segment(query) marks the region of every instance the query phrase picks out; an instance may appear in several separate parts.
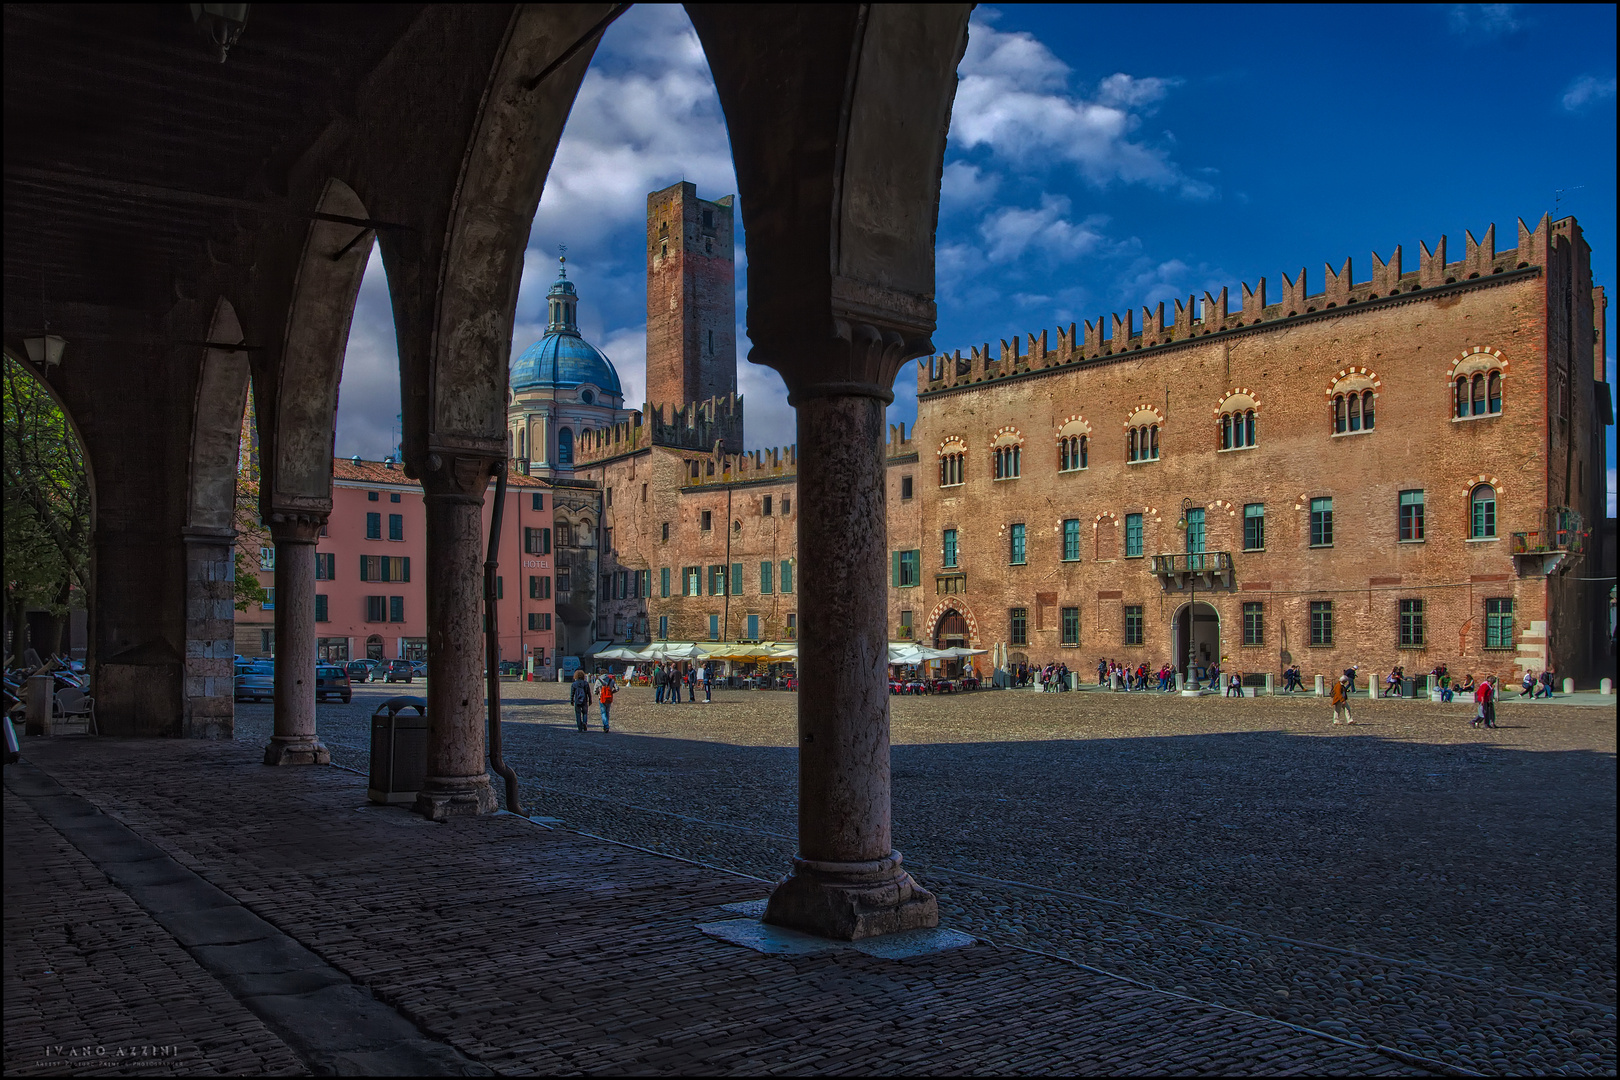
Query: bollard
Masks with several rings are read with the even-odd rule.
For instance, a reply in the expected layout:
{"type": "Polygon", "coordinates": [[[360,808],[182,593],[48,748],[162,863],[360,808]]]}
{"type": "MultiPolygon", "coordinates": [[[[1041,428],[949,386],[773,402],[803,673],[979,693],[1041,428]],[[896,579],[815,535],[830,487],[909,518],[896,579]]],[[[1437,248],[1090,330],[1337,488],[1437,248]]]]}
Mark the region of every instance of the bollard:
{"type": "Polygon", "coordinates": [[[1264,691],[1267,696],[1271,696],[1275,694],[1274,675],[1271,673],[1265,673],[1264,691]]]}
{"type": "Polygon", "coordinates": [[[1608,696],[1613,694],[1613,681],[1609,678],[1603,678],[1600,683],[1600,694],[1604,696],[1608,696]]]}
{"type": "Polygon", "coordinates": [[[1319,674],[1314,676],[1314,688],[1316,696],[1325,696],[1325,680],[1323,675],[1319,674]]]}
{"type": "Polygon", "coordinates": [[[1121,683],[1120,677],[1117,672],[1110,672],[1110,689],[1116,691],[1120,689],[1121,683]]]}
{"type": "Polygon", "coordinates": [[[1379,690],[1380,680],[1377,672],[1373,672],[1369,674],[1369,680],[1367,688],[1367,697],[1372,700],[1376,700],[1379,695],[1379,690]]]}
{"type": "Polygon", "coordinates": [[[1562,692],[1567,695],[1574,693],[1574,680],[1571,678],[1564,678],[1562,681],[1562,692]]]}
{"type": "Polygon", "coordinates": [[[1186,677],[1184,672],[1175,672],[1175,685],[1178,692],[1186,690],[1186,677]]]}

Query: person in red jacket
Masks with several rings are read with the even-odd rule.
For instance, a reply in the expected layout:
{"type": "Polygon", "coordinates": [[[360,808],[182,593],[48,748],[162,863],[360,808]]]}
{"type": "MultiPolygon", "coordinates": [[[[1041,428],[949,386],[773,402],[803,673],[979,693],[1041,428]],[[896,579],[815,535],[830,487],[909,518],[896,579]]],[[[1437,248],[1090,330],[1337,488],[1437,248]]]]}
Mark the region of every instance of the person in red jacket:
{"type": "Polygon", "coordinates": [[[1478,707],[1471,726],[1495,728],[1495,677],[1491,676],[1480,680],[1475,691],[1475,699],[1478,707]]]}

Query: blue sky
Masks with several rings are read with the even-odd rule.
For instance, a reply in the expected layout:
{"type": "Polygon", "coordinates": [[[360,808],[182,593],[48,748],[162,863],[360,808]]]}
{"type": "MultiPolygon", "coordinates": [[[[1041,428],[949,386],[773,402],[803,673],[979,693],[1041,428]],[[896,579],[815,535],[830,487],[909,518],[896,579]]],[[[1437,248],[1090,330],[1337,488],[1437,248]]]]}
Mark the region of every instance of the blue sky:
{"type": "MultiPolygon", "coordinates": [[[[1514,243],[1516,217],[1576,214],[1594,251],[1594,281],[1615,296],[1616,22],[1614,6],[1014,6],[976,9],[954,115],[938,235],[938,348],[947,351],[1182,296],[1307,269],[1311,292],[1320,289],[1322,265],[1353,257],[1356,281],[1370,277],[1371,254],[1402,246],[1414,266],[1418,242],[1446,237],[1459,258],[1465,232],[1497,224],[1499,248],[1514,243]]],[[[605,34],[564,134],[532,232],[514,336],[518,352],[539,336],[558,243],[567,243],[584,333],[615,361],[631,404],[642,401],[645,329],[644,212],[646,193],[685,177],[708,199],[736,191],[724,124],[701,50],[679,6],[637,5],[605,34]]],[[[379,457],[390,449],[399,391],[385,280],[375,254],[357,308],[340,398],[337,453],[379,457]]],[[[739,324],[739,364],[750,445],[792,427],[782,383],[772,371],[746,363],[748,342],[739,324]]],[[[915,418],[915,379],[902,374],[890,420],[915,418]]],[[[739,252],[738,323],[746,305],[746,256],[739,252]]],[[[1613,513],[1615,439],[1610,433],[1609,490],[1613,513]]],[[[1611,317],[1608,381],[1615,384],[1611,317]]]]}

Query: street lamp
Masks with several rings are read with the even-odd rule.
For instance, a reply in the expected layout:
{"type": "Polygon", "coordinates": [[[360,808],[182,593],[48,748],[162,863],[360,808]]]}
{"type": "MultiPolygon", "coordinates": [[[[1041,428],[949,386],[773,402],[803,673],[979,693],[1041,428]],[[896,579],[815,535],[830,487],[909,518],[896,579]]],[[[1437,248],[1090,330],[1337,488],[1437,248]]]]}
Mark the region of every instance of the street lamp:
{"type": "Polygon", "coordinates": [[[64,339],[47,331],[44,335],[25,338],[24,343],[28,358],[40,371],[45,372],[61,363],[66,343],[64,339]]]}

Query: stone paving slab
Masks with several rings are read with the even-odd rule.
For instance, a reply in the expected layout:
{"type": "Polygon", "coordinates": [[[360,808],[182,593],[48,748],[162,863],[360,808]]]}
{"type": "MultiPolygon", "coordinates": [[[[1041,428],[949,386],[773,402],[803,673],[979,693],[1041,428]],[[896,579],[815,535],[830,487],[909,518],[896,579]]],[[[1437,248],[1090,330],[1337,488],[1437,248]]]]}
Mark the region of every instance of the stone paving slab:
{"type": "MultiPolygon", "coordinates": [[[[846,949],[806,956],[768,956],[712,940],[695,927],[728,917],[723,906],[766,892],[759,881],[534,824],[511,815],[432,826],[402,809],[372,809],[364,801],[364,778],[333,768],[263,768],[250,747],[228,744],[106,740],[66,742],[27,741],[24,757],[355,983],[310,991],[311,1000],[365,991],[465,1058],[504,1073],[959,1073],[1422,1074],[1421,1062],[1180,995],[1164,993],[1028,952],[979,944],[903,959],[881,958],[846,949]]],[[[11,831],[8,827],[7,980],[12,981],[11,831]]],[[[9,992],[6,1017],[7,1071],[16,1039],[9,992]]],[[[55,1021],[48,1009],[31,1021],[40,1035],[55,1021]]],[[[101,876],[81,858],[82,889],[101,876]]],[[[166,934],[156,945],[189,955],[166,934]]],[[[28,1034],[28,1019],[19,1012],[17,1037],[28,1034]]],[[[101,878],[100,892],[128,897],[101,878]]]]}

